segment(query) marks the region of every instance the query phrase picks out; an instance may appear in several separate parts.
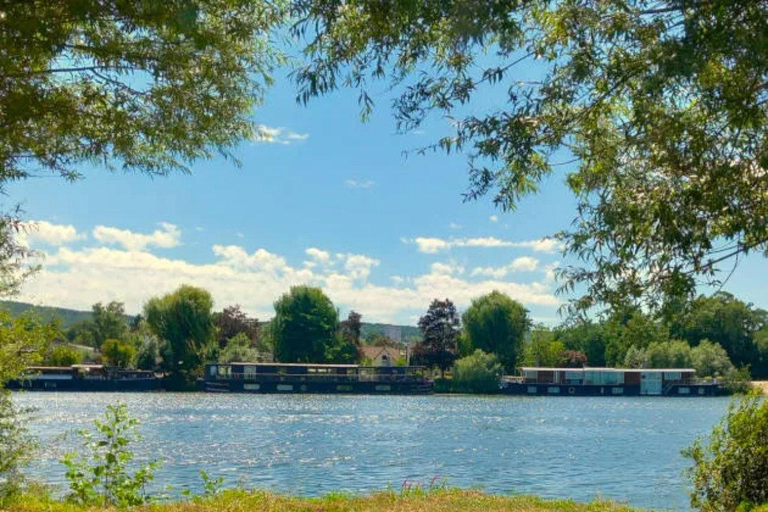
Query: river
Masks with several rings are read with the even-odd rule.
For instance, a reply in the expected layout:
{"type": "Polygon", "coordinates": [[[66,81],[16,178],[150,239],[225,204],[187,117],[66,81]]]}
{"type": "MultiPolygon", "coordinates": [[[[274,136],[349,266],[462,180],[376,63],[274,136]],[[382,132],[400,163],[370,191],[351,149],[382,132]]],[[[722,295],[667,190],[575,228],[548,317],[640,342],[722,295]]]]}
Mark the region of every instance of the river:
{"type": "Polygon", "coordinates": [[[172,486],[171,494],[200,487],[199,469],[207,471],[212,477],[224,476],[227,486],[242,485],[313,496],[333,491],[365,492],[390,486],[399,490],[404,482],[427,484],[435,479],[453,486],[481,488],[489,492],[528,494],[587,501],[599,497],[623,501],[638,507],[682,511],[688,509],[687,483],[682,473],[688,462],[679,452],[701,435],[706,435],[726,411],[729,398],[613,398],[432,396],[416,397],[287,395],[27,393],[14,395],[18,404],[36,408],[29,430],[40,440],[40,451],[28,475],[65,489],[64,470],[59,458],[80,446],[75,430],[89,427],[108,405],[122,401],[141,422],[140,431],[144,438],[135,450],[139,460],[161,459],[163,466],[156,474],[158,484],[172,486]]]}

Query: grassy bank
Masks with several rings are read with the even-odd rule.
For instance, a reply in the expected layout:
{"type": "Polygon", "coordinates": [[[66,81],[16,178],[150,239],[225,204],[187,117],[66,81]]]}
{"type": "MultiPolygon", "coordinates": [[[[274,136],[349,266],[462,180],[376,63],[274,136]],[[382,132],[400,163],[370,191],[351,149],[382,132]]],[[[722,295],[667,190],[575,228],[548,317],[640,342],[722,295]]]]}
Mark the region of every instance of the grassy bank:
{"type": "MultiPolygon", "coordinates": [[[[511,497],[490,495],[479,491],[450,489],[431,491],[417,490],[404,492],[386,491],[365,496],[333,494],[318,498],[298,498],[266,492],[252,492],[232,489],[210,498],[199,498],[184,502],[169,502],[138,507],[130,510],[153,512],[367,512],[458,512],[462,511],[505,512],[630,512],[637,510],[608,501],[596,501],[586,504],[563,500],[547,500],[525,496],[511,497]]],[[[2,510],[10,512],[99,512],[118,509],[98,507],[87,507],[23,496],[2,510]]]]}

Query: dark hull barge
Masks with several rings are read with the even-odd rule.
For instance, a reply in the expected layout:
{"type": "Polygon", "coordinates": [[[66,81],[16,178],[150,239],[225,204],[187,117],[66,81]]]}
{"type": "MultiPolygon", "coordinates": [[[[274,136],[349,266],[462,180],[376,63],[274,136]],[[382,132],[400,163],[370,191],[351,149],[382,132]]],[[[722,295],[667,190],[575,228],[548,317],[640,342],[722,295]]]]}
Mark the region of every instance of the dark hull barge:
{"type": "Polygon", "coordinates": [[[707,381],[695,379],[695,369],[632,369],[610,368],[551,368],[525,367],[520,369],[523,376],[505,378],[501,384],[501,392],[508,395],[549,396],[666,396],[673,397],[714,396],[722,394],[724,388],[715,381],[707,381]]]}
{"type": "Polygon", "coordinates": [[[207,392],[282,394],[389,394],[420,395],[432,393],[433,383],[426,375],[426,369],[422,367],[408,366],[373,367],[353,365],[327,364],[248,363],[247,363],[231,363],[227,364],[207,364],[205,368],[205,378],[198,380],[200,389],[207,392]]]}
{"type": "Polygon", "coordinates": [[[70,367],[28,367],[20,378],[8,382],[7,388],[11,390],[81,392],[137,392],[156,391],[162,389],[162,379],[155,376],[153,372],[138,370],[125,370],[107,367],[100,365],[74,365],[70,367]]]}

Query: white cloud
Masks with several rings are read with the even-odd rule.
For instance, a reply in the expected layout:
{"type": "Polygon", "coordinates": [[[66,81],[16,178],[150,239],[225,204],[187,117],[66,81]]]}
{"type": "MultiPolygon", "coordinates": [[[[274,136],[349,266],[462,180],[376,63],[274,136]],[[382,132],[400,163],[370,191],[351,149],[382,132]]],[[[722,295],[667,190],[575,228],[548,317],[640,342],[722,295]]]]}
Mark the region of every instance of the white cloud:
{"type": "Polygon", "coordinates": [[[73,225],[66,225],[56,224],[46,221],[32,221],[23,223],[23,229],[17,238],[18,242],[26,245],[40,243],[52,246],[59,246],[87,238],[87,234],[83,233],[79,233],[73,225]]]}
{"type": "Polygon", "coordinates": [[[468,247],[485,248],[496,248],[500,247],[515,248],[529,248],[536,252],[554,253],[562,249],[562,245],[559,241],[548,238],[530,241],[517,242],[499,239],[495,237],[453,238],[447,240],[433,237],[417,237],[412,239],[406,238],[400,239],[405,243],[412,243],[417,245],[418,251],[423,253],[432,254],[448,250],[452,248],[464,248],[468,247]]]}
{"type": "Polygon", "coordinates": [[[418,247],[419,252],[431,254],[439,252],[439,251],[448,249],[451,245],[444,240],[436,238],[422,237],[418,237],[414,239],[401,239],[406,243],[415,243],[418,247]]]}
{"type": "Polygon", "coordinates": [[[320,263],[325,264],[329,263],[331,257],[329,252],[321,250],[317,248],[312,247],[305,250],[305,253],[316,262],[320,263]]]}
{"type": "Polygon", "coordinates": [[[352,179],[347,179],[344,183],[346,187],[350,188],[354,188],[367,189],[373,187],[376,183],[375,181],[371,180],[360,181],[352,179]]]}
{"type": "Polygon", "coordinates": [[[499,218],[497,215],[491,215],[489,218],[490,221],[494,223],[498,222],[499,218]]]}
{"type": "MultiPolygon", "coordinates": [[[[382,262],[371,255],[348,253],[334,253],[314,247],[306,248],[305,255],[316,266],[292,265],[287,259],[264,248],[248,250],[238,245],[213,245],[211,260],[201,264],[153,255],[154,248],[169,245],[172,241],[111,228],[115,231],[98,230],[99,237],[92,241],[94,246],[80,248],[60,247],[48,251],[43,270],[24,284],[20,300],[87,310],[96,301],[117,300],[125,302],[128,312],[139,312],[148,298],[170,292],[182,284],[201,286],[211,292],[218,308],[237,303],[262,319],[272,317],[272,303],[292,286],[302,284],[321,287],[339,308],[353,308],[363,313],[368,321],[406,322],[422,313],[435,297],[449,297],[461,308],[466,307],[472,299],[496,289],[527,305],[553,308],[559,305],[549,282],[516,283],[507,281],[498,273],[476,274],[471,280],[465,275],[463,266],[452,261],[434,263],[423,272],[410,275],[381,276],[382,285],[371,281],[382,262]]],[[[523,271],[539,264],[532,259],[520,258],[510,263],[510,271],[523,271]]]]}
{"type": "Polygon", "coordinates": [[[462,225],[459,224],[454,222],[450,222],[449,224],[449,228],[452,229],[457,230],[462,228],[462,225]]]}
{"type": "Polygon", "coordinates": [[[532,272],[536,270],[540,261],[531,257],[524,256],[517,258],[507,265],[499,267],[477,267],[473,269],[470,275],[473,277],[480,276],[492,277],[498,279],[502,278],[511,273],[518,272],[532,272]]]}
{"type": "Polygon", "coordinates": [[[287,129],[283,127],[271,127],[261,124],[257,126],[256,134],[254,134],[253,141],[259,143],[274,143],[284,145],[289,145],[295,142],[301,142],[306,140],[309,138],[309,134],[301,134],[287,129]]]}
{"type": "Polygon", "coordinates": [[[96,226],[93,231],[93,237],[98,241],[107,244],[115,244],[120,245],[130,251],[141,251],[148,247],[169,248],[180,246],[181,233],[177,226],[164,222],[160,222],[160,228],[149,234],[137,233],[127,230],[104,226],[96,226]]]}

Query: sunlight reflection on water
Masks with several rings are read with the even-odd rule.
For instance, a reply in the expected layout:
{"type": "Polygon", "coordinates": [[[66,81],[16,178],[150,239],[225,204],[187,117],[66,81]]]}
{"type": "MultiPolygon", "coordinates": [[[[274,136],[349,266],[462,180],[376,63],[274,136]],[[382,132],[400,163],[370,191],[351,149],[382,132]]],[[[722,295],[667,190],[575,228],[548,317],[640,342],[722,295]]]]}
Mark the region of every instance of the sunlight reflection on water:
{"type": "Polygon", "coordinates": [[[14,395],[18,403],[38,408],[30,430],[41,440],[41,450],[29,472],[33,478],[63,486],[62,455],[78,446],[77,437],[61,435],[87,426],[109,405],[122,400],[142,423],[143,443],[135,449],[139,460],[162,459],[163,465],[156,480],[179,491],[200,486],[199,470],[204,469],[213,477],[224,476],[229,486],[240,484],[312,496],[338,490],[362,492],[388,487],[399,488],[405,480],[430,482],[436,475],[446,478],[450,486],[479,487],[494,493],[519,493],[586,500],[599,496],[624,501],[643,508],[687,510],[686,484],[681,474],[687,463],[679,453],[699,435],[706,434],[727,409],[728,398],[640,398],[496,397],[427,396],[419,397],[233,395],[152,393],[148,394],[30,393],[14,395]]]}

